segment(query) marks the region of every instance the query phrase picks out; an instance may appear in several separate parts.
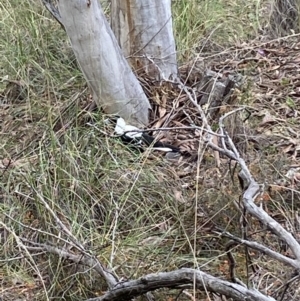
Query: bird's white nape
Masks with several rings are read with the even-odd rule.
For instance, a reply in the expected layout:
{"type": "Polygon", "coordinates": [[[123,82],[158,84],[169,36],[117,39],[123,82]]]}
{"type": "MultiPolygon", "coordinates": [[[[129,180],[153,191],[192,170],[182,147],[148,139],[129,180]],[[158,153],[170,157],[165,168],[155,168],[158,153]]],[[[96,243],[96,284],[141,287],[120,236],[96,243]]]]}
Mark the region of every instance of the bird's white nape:
{"type": "Polygon", "coordinates": [[[124,135],[124,133],[127,132],[125,135],[127,137],[133,139],[137,138],[141,138],[142,134],[140,131],[140,129],[136,127],[131,125],[127,125],[125,121],[122,117],[121,117],[117,119],[117,122],[115,128],[115,133],[119,135],[124,135]]]}
{"type": "Polygon", "coordinates": [[[115,133],[119,135],[123,135],[125,131],[126,125],[126,123],[124,119],[120,117],[119,119],[118,117],[115,128],[115,133]]]}

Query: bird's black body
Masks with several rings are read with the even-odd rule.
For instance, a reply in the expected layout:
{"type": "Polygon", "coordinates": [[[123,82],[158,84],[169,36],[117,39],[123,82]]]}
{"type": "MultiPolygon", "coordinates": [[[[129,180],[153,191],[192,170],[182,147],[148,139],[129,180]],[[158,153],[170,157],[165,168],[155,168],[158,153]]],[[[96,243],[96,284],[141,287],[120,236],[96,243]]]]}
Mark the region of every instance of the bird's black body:
{"type": "Polygon", "coordinates": [[[166,152],[174,152],[179,153],[180,149],[172,145],[160,142],[159,141],[155,142],[155,138],[146,133],[141,131],[136,127],[129,125],[127,125],[124,119],[120,117],[116,122],[115,133],[119,135],[124,143],[129,144],[142,151],[143,151],[145,147],[151,147],[152,150],[156,150],[166,152]]]}

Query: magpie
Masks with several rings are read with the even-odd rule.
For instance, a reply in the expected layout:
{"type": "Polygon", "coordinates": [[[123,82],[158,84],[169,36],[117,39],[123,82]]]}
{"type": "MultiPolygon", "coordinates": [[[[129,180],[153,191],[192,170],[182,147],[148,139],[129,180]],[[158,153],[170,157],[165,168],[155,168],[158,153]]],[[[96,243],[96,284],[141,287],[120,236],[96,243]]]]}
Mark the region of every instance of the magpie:
{"type": "Polygon", "coordinates": [[[180,153],[180,149],[172,145],[160,142],[159,141],[155,142],[155,138],[144,132],[143,132],[138,128],[134,126],[126,124],[125,120],[121,117],[118,117],[116,121],[115,132],[118,136],[119,135],[124,143],[130,144],[142,150],[143,146],[150,147],[154,150],[160,151],[168,153],[169,152],[180,153]]]}

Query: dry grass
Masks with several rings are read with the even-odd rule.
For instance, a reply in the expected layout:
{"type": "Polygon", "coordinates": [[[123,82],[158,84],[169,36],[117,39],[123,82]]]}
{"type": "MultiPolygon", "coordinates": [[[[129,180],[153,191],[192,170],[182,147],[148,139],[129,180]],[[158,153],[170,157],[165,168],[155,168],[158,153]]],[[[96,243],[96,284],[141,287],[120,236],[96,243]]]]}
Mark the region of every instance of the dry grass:
{"type": "Polygon", "coordinates": [[[284,1],[280,0],[276,0],[270,5],[271,9],[270,18],[270,24],[269,22],[270,31],[275,37],[281,36],[285,36],[294,33],[299,33],[300,23],[299,18],[300,6],[299,1],[295,0],[290,0],[284,1]]]}
{"type": "Polygon", "coordinates": [[[251,39],[257,35],[262,21],[261,8],[256,1],[222,1],[216,0],[210,1],[188,0],[175,0],[173,4],[174,32],[177,43],[179,58],[182,62],[186,62],[191,56],[199,55],[203,49],[213,52],[216,50],[225,49],[241,41],[251,39]]]}
{"type": "MultiPolygon", "coordinates": [[[[106,127],[104,115],[97,111],[92,117],[97,127],[90,127],[81,113],[84,106],[89,100],[84,79],[77,67],[71,49],[64,32],[37,1],[4,0],[0,3],[1,27],[0,35],[1,73],[2,80],[0,89],[5,96],[1,97],[0,158],[2,165],[0,184],[0,243],[3,247],[0,252],[0,295],[3,300],[15,300],[20,297],[29,300],[48,300],[56,298],[67,300],[83,300],[103,291],[107,288],[93,271],[51,254],[26,253],[17,237],[63,247],[68,238],[61,230],[45,205],[46,203],[80,242],[106,265],[113,268],[120,277],[133,278],[147,273],[184,267],[199,267],[221,277],[228,277],[224,251],[225,241],[216,236],[211,230],[216,226],[230,230],[237,235],[241,234],[239,220],[241,212],[236,208],[239,193],[237,181],[232,183],[226,160],[218,171],[211,153],[204,149],[190,177],[180,178],[175,167],[161,157],[143,155],[127,150],[117,140],[105,138],[97,129],[106,127]],[[72,125],[58,133],[55,129],[56,120],[67,117],[60,115],[68,107],[72,125]],[[20,82],[7,89],[7,83],[3,79],[15,80],[20,82]],[[12,92],[17,87],[23,91],[22,98],[12,92]]],[[[202,49],[219,49],[256,35],[259,27],[259,9],[254,1],[212,1],[178,0],[173,3],[175,32],[181,61],[188,60],[202,49]]],[[[273,171],[274,180],[281,177],[277,158],[264,153],[255,173],[262,181],[273,171]]],[[[240,278],[246,278],[244,258],[239,259],[240,278]]],[[[274,201],[273,205],[288,215],[292,207],[284,207],[274,201]]],[[[166,300],[163,293],[160,298],[166,300]]]]}

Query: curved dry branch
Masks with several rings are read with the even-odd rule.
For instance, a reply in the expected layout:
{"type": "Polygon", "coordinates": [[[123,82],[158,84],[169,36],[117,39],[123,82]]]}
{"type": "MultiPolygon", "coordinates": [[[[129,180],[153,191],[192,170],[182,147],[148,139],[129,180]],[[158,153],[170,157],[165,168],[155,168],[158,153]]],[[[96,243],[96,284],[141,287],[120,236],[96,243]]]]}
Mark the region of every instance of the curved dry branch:
{"type": "Polygon", "coordinates": [[[245,207],[250,214],[255,217],[266,226],[282,240],[288,245],[296,258],[295,264],[297,264],[296,268],[300,270],[300,246],[296,239],[295,239],[291,233],[286,230],[276,221],[265,212],[262,208],[257,206],[254,202],[255,197],[257,196],[257,192],[259,188],[259,185],[252,178],[246,165],[242,158],[239,162],[242,169],[240,173],[241,178],[245,179],[245,180],[250,182],[249,186],[243,194],[243,203],[245,207]]]}
{"type": "Polygon", "coordinates": [[[157,289],[164,288],[182,289],[183,288],[193,288],[194,281],[197,289],[218,293],[232,298],[235,300],[262,301],[274,301],[273,297],[266,296],[258,291],[246,288],[240,285],[231,283],[217,278],[198,270],[186,268],[174,271],[147,275],[138,279],[117,284],[114,288],[101,297],[92,298],[85,301],[104,301],[125,300],[129,300],[135,297],[157,289]]]}
{"type": "MultiPolygon", "coordinates": [[[[243,194],[243,203],[246,209],[250,214],[258,219],[262,223],[266,226],[289,246],[291,250],[296,258],[295,264],[296,262],[297,267],[295,268],[300,269],[300,245],[290,232],[286,230],[276,221],[265,212],[262,208],[257,206],[254,202],[255,199],[261,191],[259,184],[255,181],[248,168],[243,158],[241,157],[232,140],[224,131],[223,120],[230,114],[234,113],[238,110],[235,110],[228,113],[221,118],[219,123],[220,127],[221,134],[228,136],[225,138],[221,137],[222,144],[225,145],[225,139],[230,148],[234,155],[235,159],[239,164],[241,168],[239,175],[246,184],[245,186],[246,188],[243,194]]],[[[227,150],[226,146],[223,148],[227,150]]]]}
{"type": "Polygon", "coordinates": [[[217,233],[225,237],[229,238],[242,245],[244,245],[260,252],[267,255],[272,258],[297,269],[299,265],[297,261],[272,250],[269,248],[261,244],[254,241],[250,241],[242,239],[231,234],[227,232],[222,232],[224,233],[217,233]]]}

